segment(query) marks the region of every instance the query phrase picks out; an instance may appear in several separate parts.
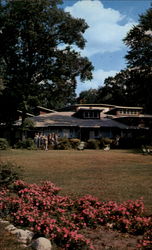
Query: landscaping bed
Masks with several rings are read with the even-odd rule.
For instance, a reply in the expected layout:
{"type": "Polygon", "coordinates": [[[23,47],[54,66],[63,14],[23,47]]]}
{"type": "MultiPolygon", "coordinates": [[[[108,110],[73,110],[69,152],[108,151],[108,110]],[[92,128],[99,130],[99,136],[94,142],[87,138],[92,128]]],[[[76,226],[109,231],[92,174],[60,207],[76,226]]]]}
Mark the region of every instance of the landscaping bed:
{"type": "MultiPolygon", "coordinates": [[[[25,181],[20,181],[16,182],[5,192],[1,194],[1,212],[1,216],[8,218],[17,228],[27,228],[33,231],[36,235],[43,236],[50,239],[53,244],[53,249],[86,249],[92,248],[96,250],[105,249],[146,249],[151,249],[151,209],[151,156],[145,156],[129,151],[115,151],[104,152],[100,150],[94,151],[90,150],[81,152],[75,151],[51,151],[47,152],[41,151],[12,150],[3,152],[2,157],[3,161],[10,161],[23,166],[22,176],[25,181]],[[146,200],[146,210],[143,206],[146,200]],[[53,179],[53,183],[49,181],[53,179]],[[57,186],[53,184],[57,182],[57,186]],[[143,196],[143,200],[139,197],[143,196]]],[[[2,231],[5,243],[0,244],[0,249],[4,249],[8,236],[8,232],[2,231]]]]}
{"type": "Polygon", "coordinates": [[[8,218],[14,226],[29,228],[38,237],[45,237],[49,239],[56,245],[62,249],[101,249],[98,247],[120,247],[127,246],[139,248],[145,248],[150,249],[152,246],[152,216],[144,216],[144,204],[142,199],[134,201],[130,200],[122,203],[111,201],[104,202],[95,197],[88,195],[76,199],[72,199],[68,196],[62,196],[57,193],[61,190],[50,182],[43,182],[39,185],[35,184],[29,184],[21,180],[16,180],[11,186],[11,188],[7,187],[2,188],[0,195],[0,213],[1,217],[8,218]],[[138,242],[130,236],[128,241],[124,240],[125,233],[128,238],[128,235],[142,236],[138,242]],[[109,231],[106,229],[122,232],[124,235],[109,231]]]}

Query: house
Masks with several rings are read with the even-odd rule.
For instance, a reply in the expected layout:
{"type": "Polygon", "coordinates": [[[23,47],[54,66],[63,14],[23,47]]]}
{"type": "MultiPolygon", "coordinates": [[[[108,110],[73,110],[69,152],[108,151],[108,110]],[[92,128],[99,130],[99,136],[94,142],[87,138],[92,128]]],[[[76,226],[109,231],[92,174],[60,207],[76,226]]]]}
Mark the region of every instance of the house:
{"type": "MultiPolygon", "coordinates": [[[[97,139],[103,137],[114,138],[118,135],[122,138],[130,138],[142,136],[144,135],[152,141],[152,115],[144,114],[142,107],[128,107],[105,104],[78,104],[69,106],[56,111],[39,106],[38,105],[34,111],[35,115],[27,113],[27,117],[34,121],[34,128],[26,131],[24,136],[34,138],[35,133],[41,133],[47,135],[52,133],[56,133],[60,138],[64,137],[71,138],[78,138],[83,141],[87,141],[89,139],[97,139]]],[[[0,136],[8,139],[11,145],[12,145],[22,138],[22,133],[20,129],[21,119],[18,119],[14,126],[10,129],[3,125],[0,126],[0,136]]],[[[20,115],[23,113],[20,110],[18,113],[20,115]]]]}
{"type": "Polygon", "coordinates": [[[118,122],[108,118],[104,118],[100,119],[95,117],[86,119],[77,117],[75,112],[69,112],[59,112],[47,114],[39,116],[33,117],[32,120],[34,120],[35,126],[35,132],[39,132],[44,134],[55,133],[59,135],[60,137],[75,138],[79,138],[82,140],[86,140],[94,138],[106,137],[110,137],[110,138],[116,135],[122,133],[123,129],[127,129],[127,126],[118,122]]]}
{"type": "Polygon", "coordinates": [[[55,133],[61,137],[74,138],[78,138],[84,141],[95,138],[99,138],[104,137],[113,138],[117,135],[124,136],[132,136],[133,133],[143,134],[145,131],[149,131],[149,127],[146,127],[146,124],[150,124],[152,120],[152,116],[147,116],[143,114],[143,107],[127,107],[119,106],[104,104],[77,104],[72,106],[66,107],[57,111],[52,111],[52,110],[48,113],[38,115],[31,118],[35,122],[35,127],[32,133],[36,133],[37,132],[45,134],[55,133]],[[146,119],[149,123],[145,123],[146,119]]]}

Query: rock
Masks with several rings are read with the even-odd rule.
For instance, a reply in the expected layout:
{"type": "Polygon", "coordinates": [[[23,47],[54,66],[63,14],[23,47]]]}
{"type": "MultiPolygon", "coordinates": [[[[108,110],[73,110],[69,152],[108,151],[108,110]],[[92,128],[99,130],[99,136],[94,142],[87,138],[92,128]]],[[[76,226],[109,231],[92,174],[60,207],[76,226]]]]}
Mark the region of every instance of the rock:
{"type": "Polygon", "coordinates": [[[22,243],[22,245],[27,245],[27,238],[23,237],[21,237],[16,240],[20,243],[22,243]]]}
{"type": "Polygon", "coordinates": [[[23,248],[27,248],[27,245],[25,244],[21,244],[19,245],[23,248]]]}
{"type": "Polygon", "coordinates": [[[18,229],[15,230],[11,232],[12,234],[16,235],[18,242],[20,242],[24,244],[27,244],[30,240],[31,242],[32,236],[33,238],[33,233],[28,230],[18,229]]]}
{"type": "Polygon", "coordinates": [[[113,227],[113,223],[108,223],[106,224],[108,228],[112,229],[113,227]]]}
{"type": "Polygon", "coordinates": [[[5,225],[9,225],[10,223],[10,222],[6,220],[0,219],[0,223],[5,225]]]}
{"type": "Polygon", "coordinates": [[[9,224],[9,225],[5,227],[5,230],[10,231],[16,230],[16,228],[13,224],[9,224]]]}
{"type": "Polygon", "coordinates": [[[30,246],[34,249],[37,250],[51,250],[52,248],[51,242],[47,239],[43,237],[40,237],[38,238],[32,242],[30,246]]]}
{"type": "Polygon", "coordinates": [[[28,241],[31,241],[34,235],[34,233],[33,232],[29,230],[25,230],[25,233],[26,231],[28,241]]]}

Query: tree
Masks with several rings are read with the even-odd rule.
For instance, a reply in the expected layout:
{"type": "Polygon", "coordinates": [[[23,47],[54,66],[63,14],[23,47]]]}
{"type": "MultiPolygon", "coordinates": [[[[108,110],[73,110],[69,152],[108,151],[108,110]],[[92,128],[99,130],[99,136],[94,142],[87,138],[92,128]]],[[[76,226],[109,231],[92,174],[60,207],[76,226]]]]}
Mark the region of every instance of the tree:
{"type": "Polygon", "coordinates": [[[130,71],[130,76],[132,81],[134,85],[135,93],[134,97],[135,103],[137,103],[140,105],[144,106],[146,111],[152,113],[152,108],[151,110],[152,104],[152,8],[149,8],[146,12],[146,13],[140,16],[139,20],[139,24],[135,26],[131,29],[127,35],[124,40],[125,44],[127,45],[129,49],[127,54],[126,56],[128,68],[130,71]]]}
{"type": "Polygon", "coordinates": [[[108,77],[104,82],[104,86],[100,88],[99,87],[97,98],[98,103],[108,103],[116,105],[122,105],[131,106],[135,106],[135,105],[139,106],[140,101],[135,99],[136,91],[136,87],[133,80],[134,76],[134,71],[132,71],[129,69],[124,69],[126,70],[122,70],[113,77],[108,77]]]}
{"type": "Polygon", "coordinates": [[[94,89],[88,89],[90,90],[83,91],[80,93],[78,98],[77,99],[77,103],[84,104],[91,104],[95,103],[93,104],[97,103],[97,96],[98,90],[94,89]]]}
{"type": "Polygon", "coordinates": [[[9,122],[14,121],[16,110],[20,108],[23,112],[23,121],[25,118],[25,113],[30,110],[33,106],[43,104],[49,108],[53,108],[70,103],[75,95],[76,81],[78,75],[82,81],[87,80],[91,80],[93,67],[87,58],[82,56],[71,47],[75,45],[82,49],[84,48],[86,42],[82,35],[88,27],[84,20],[74,18],[68,13],[64,12],[64,10],[58,7],[61,2],[60,0],[45,0],[37,1],[23,0],[19,1],[17,0],[11,1],[3,0],[0,5],[1,15],[0,19],[1,23],[0,33],[1,45],[0,51],[1,59],[1,66],[2,78],[4,82],[5,88],[2,92],[1,107],[1,120],[9,122]],[[6,99],[8,101],[4,111],[3,101],[6,105],[6,99]],[[10,105],[13,110],[10,112],[10,105]]]}
{"type": "Polygon", "coordinates": [[[98,93],[98,102],[109,103],[117,105],[136,106],[143,106],[147,112],[152,113],[152,108],[151,110],[152,104],[152,8],[150,8],[145,14],[140,16],[139,20],[139,24],[133,27],[128,33],[124,40],[125,44],[127,45],[129,49],[127,54],[125,57],[127,61],[127,68],[121,71],[113,77],[108,77],[105,81],[103,87],[99,88],[98,93]]]}

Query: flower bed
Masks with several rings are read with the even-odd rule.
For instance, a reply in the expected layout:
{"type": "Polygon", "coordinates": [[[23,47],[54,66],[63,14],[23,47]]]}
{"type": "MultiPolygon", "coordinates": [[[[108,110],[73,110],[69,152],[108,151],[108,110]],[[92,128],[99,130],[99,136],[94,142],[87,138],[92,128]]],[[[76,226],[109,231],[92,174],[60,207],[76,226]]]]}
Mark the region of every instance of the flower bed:
{"type": "Polygon", "coordinates": [[[35,234],[49,238],[53,242],[64,249],[93,249],[93,243],[82,234],[80,230],[87,228],[95,228],[101,225],[109,225],[113,230],[117,230],[135,235],[143,235],[143,240],[140,240],[138,247],[148,249],[152,248],[152,218],[143,216],[144,208],[144,204],[142,199],[134,201],[127,201],[120,204],[112,201],[102,202],[96,198],[89,195],[74,200],[67,196],[60,196],[59,193],[60,189],[50,182],[44,182],[39,185],[35,184],[29,184],[17,179],[13,184],[13,188],[9,189],[4,188],[4,189],[0,191],[0,216],[9,218],[14,225],[18,226],[27,227],[31,229],[35,234]]]}

